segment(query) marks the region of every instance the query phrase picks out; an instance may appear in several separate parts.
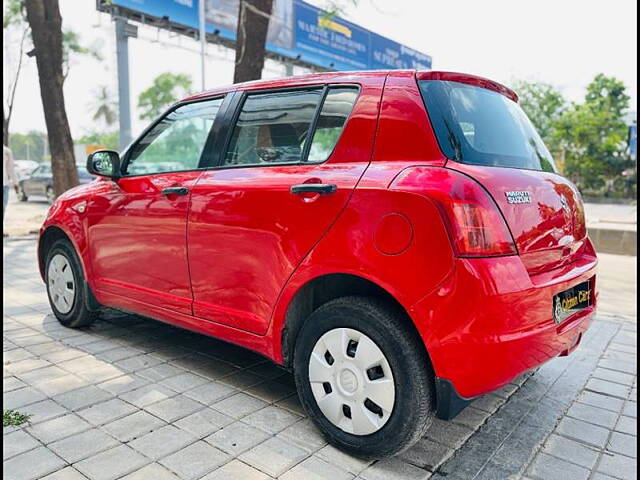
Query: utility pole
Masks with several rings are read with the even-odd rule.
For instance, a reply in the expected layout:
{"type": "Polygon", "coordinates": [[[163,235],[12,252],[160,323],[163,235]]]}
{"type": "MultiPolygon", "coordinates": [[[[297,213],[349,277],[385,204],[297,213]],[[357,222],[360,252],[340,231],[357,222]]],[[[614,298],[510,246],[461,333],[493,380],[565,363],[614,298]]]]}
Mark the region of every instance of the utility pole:
{"type": "Polygon", "coordinates": [[[206,55],[206,19],[205,14],[206,0],[198,0],[199,14],[199,33],[201,56],[201,88],[203,92],[206,88],[205,77],[206,55]]]}
{"type": "Polygon", "coordinates": [[[122,152],[132,139],[130,99],[129,70],[128,45],[128,37],[137,37],[137,27],[127,23],[126,19],[119,17],[115,17],[117,66],[119,110],[119,147],[122,152]]]}

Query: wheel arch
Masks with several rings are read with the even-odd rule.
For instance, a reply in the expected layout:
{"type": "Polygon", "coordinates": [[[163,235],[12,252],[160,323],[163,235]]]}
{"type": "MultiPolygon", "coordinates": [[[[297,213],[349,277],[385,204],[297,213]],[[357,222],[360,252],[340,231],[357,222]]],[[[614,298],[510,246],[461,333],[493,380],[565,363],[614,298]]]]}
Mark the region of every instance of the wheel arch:
{"type": "Polygon", "coordinates": [[[399,312],[409,329],[419,340],[426,361],[433,367],[431,359],[424,341],[406,308],[388,290],[371,280],[359,275],[347,273],[329,273],[314,277],[302,285],[295,293],[287,305],[279,334],[281,358],[282,364],[287,368],[291,367],[294,355],[295,343],[298,333],[312,312],[325,303],[338,298],[349,296],[358,296],[375,297],[383,300],[392,308],[399,312]]]}

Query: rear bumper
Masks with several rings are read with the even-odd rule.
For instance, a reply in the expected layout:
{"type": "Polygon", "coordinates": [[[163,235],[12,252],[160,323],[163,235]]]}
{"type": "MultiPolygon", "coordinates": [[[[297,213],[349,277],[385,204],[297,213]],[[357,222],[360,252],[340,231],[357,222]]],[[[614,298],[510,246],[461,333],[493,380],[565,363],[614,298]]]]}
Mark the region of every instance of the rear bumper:
{"type": "Polygon", "coordinates": [[[558,269],[533,276],[528,273],[520,258],[516,256],[480,259],[458,259],[452,276],[410,310],[428,349],[437,379],[438,413],[439,418],[452,418],[473,398],[500,388],[518,376],[558,356],[567,355],[577,347],[584,333],[590,326],[597,304],[597,292],[593,297],[593,304],[559,324],[555,323],[552,312],[554,295],[584,281],[590,280],[592,292],[596,292],[596,274],[597,258],[592,250],[573,263],[558,269]]]}

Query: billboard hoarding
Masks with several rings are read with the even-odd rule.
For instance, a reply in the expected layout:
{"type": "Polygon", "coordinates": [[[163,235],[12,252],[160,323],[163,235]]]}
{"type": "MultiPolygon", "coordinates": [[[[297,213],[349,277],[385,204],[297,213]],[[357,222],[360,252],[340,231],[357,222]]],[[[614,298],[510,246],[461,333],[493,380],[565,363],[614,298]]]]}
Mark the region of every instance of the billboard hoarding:
{"type": "MultiPolygon", "coordinates": [[[[301,0],[275,0],[267,40],[267,51],[273,55],[299,63],[323,69],[338,70],[409,69],[431,70],[432,58],[428,55],[417,51],[336,16],[330,16],[321,10],[301,0]]],[[[198,30],[198,1],[205,1],[207,33],[228,44],[235,43],[239,0],[112,0],[108,5],[102,0],[98,0],[98,9],[109,11],[116,6],[121,12],[132,12],[152,17],[157,20],[167,20],[168,24],[198,30]]]]}

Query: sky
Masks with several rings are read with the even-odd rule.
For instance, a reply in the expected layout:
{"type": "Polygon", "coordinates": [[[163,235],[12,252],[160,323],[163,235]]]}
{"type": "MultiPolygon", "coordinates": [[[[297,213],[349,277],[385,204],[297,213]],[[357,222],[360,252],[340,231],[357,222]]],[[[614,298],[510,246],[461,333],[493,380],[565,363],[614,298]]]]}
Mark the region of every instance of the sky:
{"type": "MultiPolygon", "coordinates": [[[[597,73],[615,76],[627,84],[633,110],[637,110],[637,0],[539,0],[535,1],[503,0],[455,0],[433,2],[428,0],[360,0],[357,7],[347,6],[343,16],[351,21],[433,57],[433,70],[459,71],[484,76],[508,85],[516,79],[542,81],[553,84],[571,101],[581,101],[586,86],[597,73]]],[[[72,58],[70,72],[65,84],[65,101],[72,134],[76,137],[102,127],[92,120],[96,90],[105,85],[117,95],[115,28],[109,15],[97,12],[95,0],[59,0],[64,26],[77,32],[84,44],[92,46],[101,53],[102,61],[81,57],[72,58]]],[[[138,135],[148,122],[139,119],[136,109],[137,97],[161,73],[168,71],[192,75],[195,89],[200,90],[200,69],[199,46],[195,41],[148,27],[140,27],[139,38],[130,40],[129,52],[133,135],[138,135]]],[[[25,57],[23,71],[18,85],[11,127],[11,132],[45,131],[35,59],[25,57]]],[[[206,88],[232,83],[234,51],[210,44],[207,49],[206,88]]],[[[7,80],[16,59],[16,31],[5,32],[3,87],[6,99],[7,80]]],[[[285,76],[284,65],[268,62],[263,76],[271,78],[285,76]]],[[[321,5],[324,0],[310,0],[312,4],[321,5]]],[[[296,68],[296,74],[305,72],[296,68]]]]}

